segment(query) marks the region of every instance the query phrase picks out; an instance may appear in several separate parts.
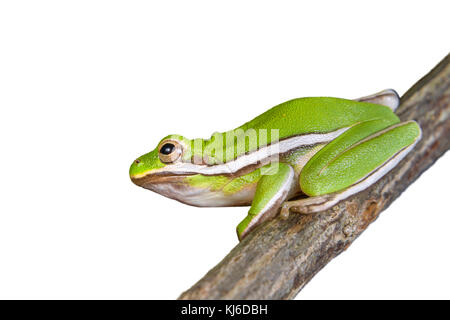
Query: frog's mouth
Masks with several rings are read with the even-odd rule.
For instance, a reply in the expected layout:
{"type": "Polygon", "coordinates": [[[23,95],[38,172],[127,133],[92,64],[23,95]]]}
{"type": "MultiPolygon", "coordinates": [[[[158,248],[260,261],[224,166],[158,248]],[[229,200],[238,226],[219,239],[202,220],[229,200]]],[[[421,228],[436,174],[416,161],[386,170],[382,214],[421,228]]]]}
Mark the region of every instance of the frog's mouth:
{"type": "Polygon", "coordinates": [[[144,176],[138,177],[130,177],[133,183],[143,188],[158,192],[154,189],[160,189],[161,185],[173,184],[178,185],[184,184],[185,178],[194,174],[187,174],[179,175],[159,173],[149,174],[144,176]]]}

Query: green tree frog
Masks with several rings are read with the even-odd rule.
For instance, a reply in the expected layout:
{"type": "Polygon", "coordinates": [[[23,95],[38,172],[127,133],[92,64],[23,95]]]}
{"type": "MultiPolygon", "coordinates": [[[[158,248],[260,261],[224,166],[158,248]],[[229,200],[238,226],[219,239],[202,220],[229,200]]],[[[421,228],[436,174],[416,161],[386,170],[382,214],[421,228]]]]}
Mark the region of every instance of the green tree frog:
{"type": "Polygon", "coordinates": [[[215,133],[208,139],[188,139],[180,135],[169,135],[162,139],[154,150],[137,158],[131,165],[129,172],[132,181],[137,185],[186,204],[203,207],[222,206],[250,206],[247,217],[237,226],[238,238],[242,239],[261,223],[280,214],[284,219],[292,212],[308,214],[324,210],[333,206],[343,199],[361,191],[374,183],[400,162],[421,138],[421,129],[415,121],[401,122],[394,112],[400,102],[395,90],[389,89],[372,95],[354,100],[328,97],[311,97],[294,99],[275,106],[252,120],[233,130],[221,133],[215,133]]]}

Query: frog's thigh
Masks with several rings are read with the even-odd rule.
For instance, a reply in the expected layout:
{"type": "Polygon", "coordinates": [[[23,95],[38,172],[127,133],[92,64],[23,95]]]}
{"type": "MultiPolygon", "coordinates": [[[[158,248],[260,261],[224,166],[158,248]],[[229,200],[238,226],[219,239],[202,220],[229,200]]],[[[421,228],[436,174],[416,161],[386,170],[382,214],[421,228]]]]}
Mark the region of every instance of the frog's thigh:
{"type": "Polygon", "coordinates": [[[247,216],[237,227],[237,233],[240,240],[241,240],[254,228],[261,223],[273,217],[277,214],[280,207],[287,197],[295,187],[294,171],[292,167],[283,163],[278,163],[278,170],[272,171],[276,173],[269,175],[263,175],[261,179],[258,182],[255,194],[247,216]]]}
{"type": "Polygon", "coordinates": [[[376,132],[334,155],[331,159],[329,156],[333,149],[340,149],[339,141],[326,152],[316,154],[305,167],[300,176],[300,186],[303,192],[312,197],[305,199],[288,202],[283,205],[282,215],[286,216],[289,210],[305,213],[321,211],[331,207],[340,201],[354,194],[363,190],[374,183],[398,164],[414,146],[420,138],[421,134],[420,128],[416,122],[410,121],[396,124],[378,132],[376,132]],[[324,156],[327,161],[322,161],[324,156]]]}

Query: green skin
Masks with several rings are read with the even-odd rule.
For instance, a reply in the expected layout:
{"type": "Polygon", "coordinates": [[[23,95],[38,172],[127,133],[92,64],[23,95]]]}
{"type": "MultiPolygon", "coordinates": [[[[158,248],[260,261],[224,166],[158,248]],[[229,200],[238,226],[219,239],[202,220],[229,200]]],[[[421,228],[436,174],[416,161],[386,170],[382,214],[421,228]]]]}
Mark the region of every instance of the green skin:
{"type": "MultiPolygon", "coordinates": [[[[362,99],[367,102],[325,97],[301,98],[288,101],[272,108],[252,120],[229,132],[216,133],[209,139],[197,139],[191,140],[179,135],[170,135],[161,140],[157,148],[135,160],[130,168],[130,178],[138,185],[187,204],[198,206],[234,206],[251,205],[247,216],[237,227],[238,238],[242,239],[259,224],[273,217],[281,211],[285,218],[290,211],[309,213],[325,209],[372,184],[399,162],[421,137],[421,131],[417,123],[413,121],[402,123],[392,110],[396,107],[377,104],[386,92],[362,99]],[[241,138],[248,129],[267,129],[267,141],[256,136],[256,145],[247,142],[239,144],[237,139],[226,139],[231,134],[241,138]],[[267,145],[278,145],[280,150],[271,154],[279,159],[275,162],[270,162],[265,158],[255,163],[256,152],[267,145]],[[160,148],[169,142],[178,148],[168,155],[162,154],[160,148]],[[278,136],[272,133],[271,129],[278,129],[278,136]],[[286,201],[299,196],[305,199],[286,201]]],[[[389,91],[390,98],[397,99],[397,95],[389,91]]]]}

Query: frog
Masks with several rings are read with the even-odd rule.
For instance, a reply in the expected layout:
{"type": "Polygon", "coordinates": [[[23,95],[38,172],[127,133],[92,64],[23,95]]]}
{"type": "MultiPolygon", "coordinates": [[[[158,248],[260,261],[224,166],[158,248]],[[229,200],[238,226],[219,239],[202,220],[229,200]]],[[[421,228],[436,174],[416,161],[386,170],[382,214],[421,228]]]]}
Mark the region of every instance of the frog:
{"type": "Polygon", "coordinates": [[[232,130],[212,133],[211,137],[190,139],[178,134],[170,134],[161,139],[155,149],[135,159],[129,169],[130,178],[134,184],[185,204],[200,207],[219,207],[250,206],[247,215],[236,227],[238,239],[242,240],[260,225],[278,216],[286,220],[290,213],[311,214],[324,211],[371,186],[399,164],[421,139],[422,133],[419,124],[413,120],[401,122],[395,112],[400,103],[400,97],[394,89],[387,89],[371,95],[355,99],[328,97],[308,97],[292,99],[273,107],[251,120],[232,130]]]}

